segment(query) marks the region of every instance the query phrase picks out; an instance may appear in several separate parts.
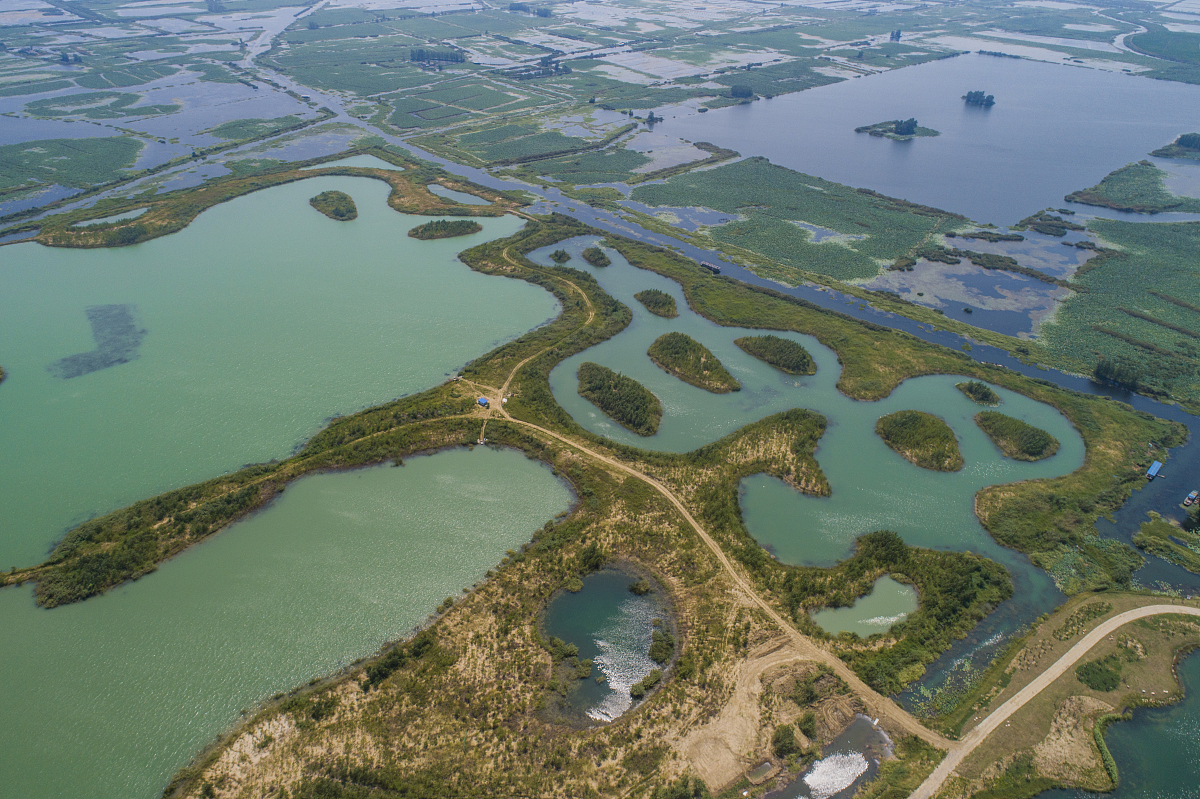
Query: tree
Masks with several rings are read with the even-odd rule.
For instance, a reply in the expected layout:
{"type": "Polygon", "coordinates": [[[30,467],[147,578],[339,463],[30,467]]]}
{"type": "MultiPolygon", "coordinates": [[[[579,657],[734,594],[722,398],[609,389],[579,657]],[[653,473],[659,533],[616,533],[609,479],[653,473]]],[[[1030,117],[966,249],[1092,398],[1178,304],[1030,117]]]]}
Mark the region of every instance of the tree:
{"type": "Polygon", "coordinates": [[[737,98],[747,98],[752,97],[754,93],[752,88],[746,85],[738,84],[731,87],[730,92],[731,96],[737,98]]]}
{"type": "Polygon", "coordinates": [[[309,20],[307,26],[309,30],[315,30],[319,28],[319,26],[315,20],[309,20]]]}
{"type": "Polygon", "coordinates": [[[896,120],[894,123],[894,133],[898,135],[911,135],[915,134],[918,126],[916,118],[910,118],[906,120],[896,120]]]}
{"type": "Polygon", "coordinates": [[[1176,143],[1181,147],[1192,149],[1200,149],[1200,133],[1190,133],[1179,136],[1176,143]]]}
{"type": "Polygon", "coordinates": [[[552,16],[552,12],[550,8],[542,7],[536,10],[536,15],[541,18],[548,18],[552,16]]]}
{"type": "Polygon", "coordinates": [[[777,727],[772,737],[772,749],[776,756],[780,758],[784,758],[801,750],[796,740],[794,728],[790,725],[785,724],[777,727]]]}

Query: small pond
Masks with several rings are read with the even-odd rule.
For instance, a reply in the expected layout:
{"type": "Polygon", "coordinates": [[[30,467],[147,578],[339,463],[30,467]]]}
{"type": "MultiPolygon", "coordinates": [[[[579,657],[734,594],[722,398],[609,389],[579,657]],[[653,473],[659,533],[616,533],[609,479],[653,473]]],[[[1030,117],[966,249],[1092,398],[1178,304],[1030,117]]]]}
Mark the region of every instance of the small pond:
{"type": "Polygon", "coordinates": [[[650,592],[639,596],[631,591],[631,586],[644,578],[630,569],[609,567],[583,578],[583,588],[576,592],[562,591],[551,600],[542,619],[544,633],[578,647],[580,660],[591,660],[593,664],[591,676],[573,681],[564,700],[558,709],[565,714],[602,722],[611,721],[633,707],[630,688],[659,666],[649,656],[655,620],[660,618],[665,625],[669,609],[661,588],[652,582],[650,592]]]}
{"type": "Polygon", "coordinates": [[[853,796],[861,786],[875,778],[881,761],[891,755],[891,742],[887,735],[866,716],[859,714],[847,728],[822,750],[822,758],[814,763],[806,772],[781,789],[767,793],[764,799],[842,799],[853,796]]]}
{"type": "Polygon", "coordinates": [[[480,197],[467,193],[450,189],[437,184],[429,184],[427,187],[433,194],[462,204],[471,205],[491,205],[490,201],[480,197]]]}
{"type": "Polygon", "coordinates": [[[887,575],[876,581],[870,594],[860,598],[851,607],[827,608],[814,614],[813,619],[822,629],[834,635],[844,632],[852,632],[864,638],[876,633],[884,632],[917,610],[918,604],[917,593],[911,586],[901,583],[887,575]]]}

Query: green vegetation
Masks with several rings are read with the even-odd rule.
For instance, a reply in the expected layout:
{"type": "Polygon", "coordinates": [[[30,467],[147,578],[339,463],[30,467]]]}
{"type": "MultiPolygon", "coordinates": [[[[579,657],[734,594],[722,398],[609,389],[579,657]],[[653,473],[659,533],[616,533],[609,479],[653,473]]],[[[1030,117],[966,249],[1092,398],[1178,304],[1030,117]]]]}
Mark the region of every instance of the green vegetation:
{"type": "Polygon", "coordinates": [[[995,104],[994,96],[986,94],[981,90],[979,91],[969,91],[962,99],[969,105],[974,105],[984,107],[990,107],[995,104]]]}
{"type": "Polygon", "coordinates": [[[1126,38],[1126,43],[1134,50],[1163,59],[1194,65],[1200,64],[1200,34],[1192,32],[1172,32],[1158,25],[1148,26],[1150,30],[1126,38]]]}
{"type": "Polygon", "coordinates": [[[1121,211],[1151,214],[1163,212],[1200,212],[1200,200],[1173,195],[1168,192],[1163,182],[1165,173],[1151,162],[1143,160],[1120,168],[1106,176],[1097,186],[1067,195],[1066,201],[1110,208],[1121,211]]]}
{"type": "Polygon", "coordinates": [[[1195,517],[1191,512],[1182,528],[1168,522],[1155,512],[1149,512],[1150,520],[1141,524],[1139,532],[1133,536],[1133,544],[1141,550],[1153,554],[1196,574],[1200,574],[1200,534],[1194,525],[1195,517]]]}
{"type": "Polygon", "coordinates": [[[236,141],[248,141],[276,134],[306,125],[306,121],[294,115],[289,115],[272,119],[251,118],[235,120],[209,129],[204,132],[221,139],[236,141]]]}
{"type": "Polygon", "coordinates": [[[25,105],[27,112],[34,116],[48,118],[75,116],[94,120],[154,116],[169,114],[179,111],[182,106],[170,104],[133,106],[143,98],[136,94],[117,92],[93,92],[46,98],[33,101],[25,105]]]}
{"type": "Polygon", "coordinates": [[[895,412],[880,418],[876,425],[876,432],[888,446],[914,464],[923,468],[940,471],[959,471],[964,463],[954,433],[944,421],[934,415],[913,410],[895,412]]]}
{"type": "Polygon", "coordinates": [[[549,257],[555,263],[560,265],[568,262],[571,258],[570,254],[565,250],[561,248],[552,252],[549,257]]]}
{"type": "Polygon", "coordinates": [[[1112,611],[1112,605],[1104,600],[1086,604],[1074,611],[1059,628],[1053,631],[1052,636],[1060,641],[1066,641],[1080,634],[1089,622],[1106,615],[1112,611]]]}
{"type": "Polygon", "coordinates": [[[640,681],[631,686],[630,691],[630,695],[635,699],[641,699],[662,680],[662,672],[658,669],[653,669],[640,681]]]}
{"type": "Polygon", "coordinates": [[[675,639],[669,631],[662,630],[655,628],[652,633],[652,642],[648,653],[650,658],[655,662],[661,665],[667,664],[673,656],[675,651],[675,639]]]}
{"type": "Polygon", "coordinates": [[[579,381],[578,393],[615,421],[638,435],[651,436],[656,433],[662,414],[662,406],[657,397],[635,380],[592,362],[584,362],[579,368],[577,376],[579,381]]]}
{"type": "Polygon", "coordinates": [[[977,424],[1006,456],[1023,461],[1037,461],[1051,456],[1059,450],[1060,442],[1048,433],[1023,421],[992,411],[983,411],[974,417],[977,424]]]}
{"type": "Polygon", "coordinates": [[[920,127],[914,117],[906,120],[892,120],[855,128],[856,133],[868,133],[873,136],[890,138],[899,141],[906,141],[919,137],[931,137],[940,135],[940,132],[930,128],[920,127]]]}
{"type": "Polygon", "coordinates": [[[1178,137],[1173,143],[1152,151],[1150,155],[1158,157],[1200,160],[1200,133],[1188,133],[1178,137]]]}
{"type": "Polygon", "coordinates": [[[855,795],[855,799],[899,799],[910,795],[932,772],[945,756],[945,752],[936,748],[914,735],[909,735],[899,739],[895,749],[896,758],[882,761],[876,778],[862,787],[855,795]]]}
{"type": "Polygon", "coordinates": [[[740,337],[733,342],[745,352],[788,374],[795,375],[811,375],[816,373],[816,365],[811,356],[805,348],[796,342],[773,335],[740,337]]]}
{"type": "Polygon", "coordinates": [[[593,246],[585,249],[582,253],[582,258],[594,267],[608,267],[611,263],[610,258],[598,247],[593,246]]]}
{"type": "Polygon", "coordinates": [[[1115,654],[1111,654],[1102,658],[1080,664],[1076,668],[1076,675],[1079,681],[1094,691],[1107,692],[1115,690],[1120,684],[1121,663],[1115,654]]]}
{"type": "Polygon", "coordinates": [[[629,591],[638,596],[643,596],[649,594],[652,590],[650,583],[645,579],[643,578],[629,585],[629,591]]]}
{"type": "Polygon", "coordinates": [[[674,176],[662,184],[636,186],[630,198],[649,205],[681,207],[702,206],[747,218],[712,228],[710,234],[721,247],[753,251],[795,270],[823,274],[841,280],[874,277],[880,270],[876,259],[892,261],[911,252],[935,233],[962,223],[963,217],[845,186],[775,166],[763,158],[752,158],[700,172],[674,176]],[[793,223],[799,221],[833,230],[847,236],[839,242],[811,243],[809,231],[793,223]]]}
{"type": "Polygon", "coordinates": [[[772,736],[771,747],[776,757],[784,759],[801,751],[801,747],[796,739],[794,726],[788,724],[777,726],[772,736]]]}
{"type": "Polygon", "coordinates": [[[1043,234],[1062,237],[1069,231],[1082,231],[1086,229],[1083,225],[1067,221],[1060,216],[1043,211],[1022,220],[1011,229],[1030,229],[1043,234]]]}
{"type": "Polygon", "coordinates": [[[694,386],[718,394],[741,390],[740,384],[708,349],[691,337],[679,332],[670,332],[656,339],[648,349],[648,355],[654,363],[665,371],[694,386]]]}
{"type": "Polygon", "coordinates": [[[93,138],[44,140],[0,146],[0,189],[37,184],[57,184],[74,188],[81,188],[114,180],[125,176],[120,172],[132,165],[143,146],[138,140],[131,137],[93,138]]]}
{"type": "Polygon", "coordinates": [[[409,231],[408,236],[423,240],[446,238],[468,235],[480,232],[483,226],[473,220],[435,220],[415,227],[409,231]]]}
{"type": "Polygon", "coordinates": [[[985,383],[978,381],[965,381],[967,382],[957,383],[956,387],[970,399],[979,404],[993,406],[1000,404],[1001,400],[998,394],[989,386],[985,383]]]}
{"type": "MultiPolygon", "coordinates": [[[[964,257],[974,265],[984,269],[1006,271],[1026,276],[1047,283],[1067,288],[1075,288],[1072,284],[1062,279],[1054,277],[1042,271],[1020,265],[1013,257],[991,253],[983,253],[955,248],[948,248],[937,245],[927,245],[916,251],[918,256],[927,260],[950,264],[959,264],[964,257]]],[[[888,268],[894,270],[899,266],[911,269],[911,264],[896,263],[888,268]]]]}
{"type": "Polygon", "coordinates": [[[340,191],[333,190],[323,192],[310,199],[310,205],[319,212],[332,219],[340,221],[349,221],[357,218],[357,208],[352,198],[347,194],[340,191]]]}
{"type": "Polygon", "coordinates": [[[678,316],[675,300],[671,294],[657,289],[649,289],[634,294],[635,298],[645,306],[647,310],[656,315],[666,318],[674,318],[678,316]]]}

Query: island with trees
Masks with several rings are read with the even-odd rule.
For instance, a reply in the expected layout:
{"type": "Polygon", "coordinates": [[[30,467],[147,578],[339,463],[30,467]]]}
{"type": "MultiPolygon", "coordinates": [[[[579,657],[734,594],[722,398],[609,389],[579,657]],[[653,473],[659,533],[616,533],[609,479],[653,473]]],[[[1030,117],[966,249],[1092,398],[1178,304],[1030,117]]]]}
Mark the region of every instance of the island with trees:
{"type": "Polygon", "coordinates": [[[940,131],[919,126],[915,117],[904,120],[891,120],[855,128],[855,133],[867,133],[872,136],[888,138],[899,141],[906,141],[919,137],[931,137],[940,135],[940,131]]]}
{"type": "Polygon", "coordinates": [[[1037,461],[1051,456],[1058,451],[1061,442],[1045,431],[1018,419],[993,411],[982,411],[974,417],[976,424],[982,429],[1005,456],[1021,461],[1037,461]]]}
{"type": "Polygon", "coordinates": [[[408,236],[423,240],[429,240],[462,236],[480,232],[483,228],[478,222],[471,220],[436,220],[415,227],[409,231],[408,236]]]}
{"type": "Polygon", "coordinates": [[[1200,133],[1188,133],[1180,136],[1172,143],[1161,148],[1154,150],[1149,154],[1156,157],[1200,160],[1200,133]]]}
{"type": "Polygon", "coordinates": [[[669,293],[656,289],[648,289],[634,294],[634,298],[643,304],[649,312],[664,318],[674,318],[679,315],[674,297],[669,293]]]}
{"type": "Polygon", "coordinates": [[[959,471],[964,463],[954,432],[941,418],[928,413],[912,410],[896,412],[882,417],[877,421],[876,432],[890,448],[917,466],[936,471],[959,471]]]}
{"type": "Polygon", "coordinates": [[[606,267],[611,264],[611,260],[603,250],[596,246],[586,248],[582,253],[582,256],[585,261],[595,267],[606,267]]]}
{"type": "Polygon", "coordinates": [[[982,405],[994,406],[1000,404],[1001,399],[997,393],[988,385],[980,381],[973,380],[957,383],[956,386],[962,393],[975,402],[982,405]]]}
{"type": "Polygon", "coordinates": [[[741,385],[706,347],[691,337],[679,332],[672,332],[663,335],[653,342],[648,350],[649,357],[660,368],[689,384],[717,394],[741,391],[741,385]]]}
{"type": "Polygon", "coordinates": [[[557,264],[561,265],[571,260],[571,255],[564,249],[560,248],[552,252],[549,257],[553,261],[557,264]]]}
{"type": "Polygon", "coordinates": [[[969,105],[973,105],[983,107],[991,107],[996,103],[993,95],[987,94],[983,91],[970,91],[961,98],[969,105]]]}
{"type": "Polygon", "coordinates": [[[788,374],[795,375],[811,375],[816,373],[816,365],[808,351],[798,343],[775,335],[763,335],[737,338],[734,342],[741,349],[752,356],[788,374]]]}
{"type": "Polygon", "coordinates": [[[329,218],[339,221],[350,221],[357,218],[357,210],[353,199],[347,194],[340,191],[333,190],[323,192],[311,198],[309,202],[312,207],[329,218]]]}
{"type": "Polygon", "coordinates": [[[593,362],[583,362],[576,373],[579,381],[578,393],[619,424],[641,436],[652,436],[657,432],[662,414],[662,406],[657,397],[637,381],[593,362]]]}

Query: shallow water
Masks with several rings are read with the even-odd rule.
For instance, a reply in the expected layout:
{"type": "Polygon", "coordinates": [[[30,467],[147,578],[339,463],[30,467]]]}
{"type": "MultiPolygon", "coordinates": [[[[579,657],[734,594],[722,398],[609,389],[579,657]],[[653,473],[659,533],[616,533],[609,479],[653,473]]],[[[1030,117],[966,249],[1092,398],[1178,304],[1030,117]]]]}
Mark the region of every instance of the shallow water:
{"type": "Polygon", "coordinates": [[[281,457],[337,416],[433,386],[471,358],[542,323],[558,311],[553,297],[537,286],[475,274],[455,258],[468,245],[513,233],[522,223],[513,217],[480,220],[485,230],[466,239],[419,242],[406,232],[424,218],[398,214],[386,205],[387,184],[364,178],[320,177],[265,190],[213,207],[179,233],[130,247],[95,250],[57,249],[30,243],[5,247],[0,262],[0,363],[8,374],[0,394],[0,564],[5,567],[37,563],[67,529],[99,513],[252,463],[281,457]],[[87,309],[98,306],[132,307],[137,329],[146,331],[135,354],[68,381],[46,367],[97,347],[87,309]],[[346,191],[356,199],[360,217],[352,222],[331,221],[308,206],[308,198],[329,188],[346,191]]]}
{"type": "Polygon", "coordinates": [[[834,635],[844,631],[852,632],[864,638],[873,634],[885,632],[917,609],[918,605],[917,593],[912,587],[896,581],[887,575],[876,581],[870,594],[860,598],[850,607],[824,609],[814,614],[813,619],[822,629],[834,635]]]}
{"type": "Polygon", "coordinates": [[[781,789],[767,793],[764,799],[845,799],[852,796],[865,784],[875,778],[881,761],[890,756],[892,747],[890,739],[866,716],[859,714],[844,731],[822,749],[822,758],[814,763],[808,770],[781,789]]]}
{"type": "Polygon", "coordinates": [[[28,799],[71,797],[130,799],[157,797],[172,774],[239,716],[239,710],[373,653],[383,642],[408,635],[443,599],[478,581],[510,549],[519,548],[543,522],[569,507],[570,490],[545,467],[515,451],[460,449],[408,460],[402,468],[386,466],[306,477],[294,483],[271,506],[163,564],[157,572],[98,597],[49,611],[34,607],[29,587],[0,590],[0,671],[4,676],[4,702],[0,704],[0,796],[28,799]]]}
{"type": "Polygon", "coordinates": [[[430,184],[428,187],[432,193],[439,196],[462,204],[471,205],[489,205],[490,201],[478,196],[464,192],[453,190],[437,184],[430,184]]]}
{"type": "Polygon", "coordinates": [[[656,590],[642,596],[634,595],[628,587],[640,579],[637,574],[617,568],[607,568],[585,577],[580,592],[560,592],[546,608],[543,624],[546,633],[579,647],[579,660],[593,660],[592,676],[574,682],[566,699],[567,710],[601,722],[612,721],[634,705],[628,690],[658,666],[648,655],[652,639],[654,618],[664,618],[663,599],[656,590]],[[602,684],[595,679],[604,676],[602,684]]]}

